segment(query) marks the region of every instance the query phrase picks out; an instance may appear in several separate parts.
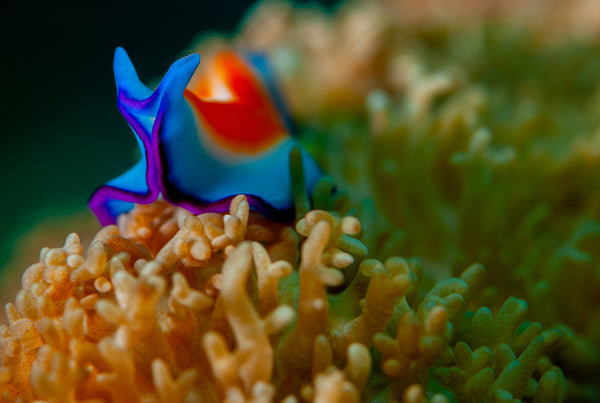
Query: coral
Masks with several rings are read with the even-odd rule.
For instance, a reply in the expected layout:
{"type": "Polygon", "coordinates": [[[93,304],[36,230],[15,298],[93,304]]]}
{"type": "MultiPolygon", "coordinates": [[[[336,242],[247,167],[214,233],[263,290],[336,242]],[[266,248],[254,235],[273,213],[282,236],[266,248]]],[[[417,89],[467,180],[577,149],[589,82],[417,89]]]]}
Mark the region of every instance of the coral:
{"type": "Polygon", "coordinates": [[[502,306],[495,319],[488,308],[481,308],[467,318],[465,327],[462,331],[465,339],[457,342],[453,350],[455,366],[435,369],[434,378],[454,392],[460,402],[512,401],[516,398],[537,401],[563,401],[566,395],[567,387],[565,379],[560,368],[551,365],[551,361],[544,353],[551,352],[562,336],[559,329],[553,329],[542,332],[542,326],[538,323],[523,322],[528,307],[525,301],[510,297],[502,306]]]}
{"type": "MultiPolygon", "coordinates": [[[[245,196],[237,196],[231,203],[229,214],[208,213],[197,216],[162,203],[137,207],[119,220],[119,225],[102,228],[86,252],[75,234],[69,235],[63,248],[43,248],[39,260],[23,273],[22,288],[14,302],[6,305],[9,324],[1,327],[3,400],[40,400],[59,402],[99,400],[122,401],[265,401],[307,399],[317,402],[358,401],[380,391],[368,385],[374,363],[370,347],[377,346],[382,352],[384,373],[399,380],[394,393],[408,395],[407,401],[419,401],[424,391],[408,388],[421,380],[447,345],[450,332],[447,318],[460,306],[471,287],[464,280],[435,287],[414,310],[406,302],[418,278],[404,259],[392,258],[384,263],[361,257],[367,250],[352,234],[360,233],[360,224],[354,217],[338,217],[322,210],[312,210],[296,224],[298,230],[251,213],[245,196]],[[355,258],[361,259],[359,270],[343,291],[332,294],[328,287],[341,286],[345,280],[341,271],[356,263],[355,258]],[[383,333],[391,322],[399,322],[396,339],[383,333]],[[418,368],[401,375],[403,364],[416,363],[418,368]],[[291,278],[279,290],[276,283],[284,277],[291,278]]],[[[467,270],[465,277],[478,278],[482,270],[480,266],[467,270]]]]}
{"type": "MultiPolygon", "coordinates": [[[[596,24],[598,13],[587,0],[552,3],[534,0],[505,2],[406,1],[346,2],[331,15],[319,8],[296,9],[265,1],[250,15],[236,40],[248,47],[265,50],[275,61],[300,124],[302,140],[341,188],[349,189],[349,204],[365,230],[361,237],[371,256],[384,261],[391,255],[418,256],[428,269],[426,274],[438,281],[460,273],[466,266],[479,261],[486,267],[483,289],[467,308],[475,312],[486,305],[495,315],[512,296],[527,302],[530,321],[539,323],[558,340],[543,352],[560,368],[568,386],[567,396],[557,392],[558,400],[596,401],[600,395],[598,372],[600,366],[598,318],[598,260],[596,244],[600,219],[598,184],[598,75],[594,73],[595,59],[600,52],[596,24]],[[270,16],[278,31],[260,30],[256,24],[270,16]]],[[[560,384],[558,372],[550,377],[560,384]]]]}
{"type": "Polygon", "coordinates": [[[22,289],[6,309],[9,324],[0,326],[0,401],[98,401],[313,402],[400,401],[409,403],[597,401],[600,394],[600,281],[597,245],[600,233],[599,144],[598,14],[590,1],[552,2],[521,0],[503,1],[378,1],[343,3],[334,13],[280,2],[262,2],[252,11],[233,40],[211,37],[196,45],[201,51],[223,41],[271,55],[291,104],[300,142],[311,152],[330,176],[322,177],[308,195],[299,150],[290,153],[295,222],[275,223],[252,211],[243,195],[233,199],[228,212],[195,215],[159,200],[120,216],[116,225],[101,229],[87,249],[71,234],[62,248],[45,248],[22,276],[22,289]]]}
{"type": "Polygon", "coordinates": [[[545,396],[563,397],[567,387],[561,371],[545,353],[567,336],[561,328],[543,331],[540,323],[524,323],[526,302],[511,298],[502,306],[495,320],[487,307],[473,313],[466,308],[482,288],[485,269],[478,263],[467,268],[460,277],[444,280],[431,289],[419,261],[393,257],[384,262],[366,258],[367,248],[353,236],[362,231],[359,221],[351,216],[341,217],[322,210],[312,210],[292,228],[252,213],[244,196],[237,196],[231,203],[229,214],[208,213],[197,216],[164,203],[136,207],[132,212],[119,218],[119,227],[108,226],[99,231],[85,254],[76,234],[69,235],[63,248],[42,249],[39,262],[26,269],[16,301],[5,306],[10,325],[1,327],[3,400],[10,401],[15,398],[61,402],[95,399],[115,401],[194,401],[265,402],[275,401],[354,402],[378,399],[403,399],[407,402],[432,401],[481,401],[485,396],[506,400],[521,396],[545,400],[545,396]],[[442,394],[425,393],[432,372],[442,394]]]}

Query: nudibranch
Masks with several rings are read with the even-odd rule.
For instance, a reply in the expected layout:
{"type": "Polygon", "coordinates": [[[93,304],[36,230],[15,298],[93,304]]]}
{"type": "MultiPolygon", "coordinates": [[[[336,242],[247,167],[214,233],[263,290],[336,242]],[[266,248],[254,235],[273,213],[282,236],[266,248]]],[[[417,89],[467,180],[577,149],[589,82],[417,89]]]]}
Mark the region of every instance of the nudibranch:
{"type": "Polygon", "coordinates": [[[116,84],[119,110],[135,134],[141,151],[141,160],[122,175],[109,181],[92,195],[88,204],[103,225],[115,223],[117,216],[130,210],[135,203],[148,204],[161,197],[171,204],[185,208],[196,214],[209,211],[218,212],[226,211],[232,198],[240,193],[246,195],[251,207],[271,219],[285,220],[293,217],[293,205],[289,161],[290,152],[295,146],[300,148],[306,189],[310,192],[322,174],[316,162],[294,137],[291,122],[275,84],[274,75],[266,57],[260,54],[243,54],[227,48],[201,61],[199,54],[192,54],[173,63],[154,92],[141,82],[130,59],[123,48],[116,48],[113,66],[116,84]]]}

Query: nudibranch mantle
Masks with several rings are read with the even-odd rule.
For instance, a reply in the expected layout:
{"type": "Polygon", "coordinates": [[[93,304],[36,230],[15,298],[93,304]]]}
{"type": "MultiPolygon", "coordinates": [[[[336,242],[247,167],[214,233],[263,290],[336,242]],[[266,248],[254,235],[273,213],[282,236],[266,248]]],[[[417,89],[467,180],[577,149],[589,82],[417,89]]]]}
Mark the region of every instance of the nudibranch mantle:
{"type": "Polygon", "coordinates": [[[239,54],[231,50],[223,50],[200,63],[199,54],[192,54],[173,63],[156,89],[152,91],[141,82],[124,48],[116,48],[113,67],[117,89],[118,108],[136,136],[141,152],[141,160],[125,173],[102,186],[90,197],[89,206],[103,225],[114,224],[117,216],[130,210],[135,203],[150,204],[161,195],[168,203],[185,208],[196,214],[227,211],[231,199],[239,194],[245,194],[252,208],[273,219],[285,220],[294,217],[289,162],[289,154],[294,147],[299,147],[302,157],[306,190],[310,192],[322,174],[318,165],[292,134],[291,124],[276,86],[267,60],[262,54],[239,54]]]}

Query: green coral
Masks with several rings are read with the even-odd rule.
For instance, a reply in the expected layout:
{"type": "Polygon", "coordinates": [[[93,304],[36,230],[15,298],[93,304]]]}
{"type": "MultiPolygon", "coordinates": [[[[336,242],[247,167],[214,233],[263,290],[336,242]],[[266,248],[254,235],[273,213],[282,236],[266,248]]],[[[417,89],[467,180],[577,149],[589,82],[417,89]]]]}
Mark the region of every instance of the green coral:
{"type": "Polygon", "coordinates": [[[505,401],[512,401],[516,398],[538,401],[563,401],[566,395],[567,384],[560,368],[548,365],[549,359],[543,355],[553,348],[559,341],[555,334],[557,330],[542,331],[542,326],[538,323],[531,323],[523,321],[527,311],[527,302],[514,298],[508,298],[494,318],[489,308],[484,307],[466,316],[454,350],[454,364],[451,368],[445,367],[437,368],[434,372],[434,377],[454,393],[458,401],[464,402],[505,401]]]}
{"type": "MultiPolygon", "coordinates": [[[[479,294],[465,298],[460,279],[446,280],[434,287],[431,296],[416,298],[428,288],[420,284],[403,302],[414,309],[411,317],[395,315],[387,331],[376,336],[375,343],[384,360],[396,335],[413,326],[420,333],[424,328],[423,312],[443,305],[453,332],[443,335],[443,345],[451,346],[450,352],[437,352],[405,372],[403,386],[420,381],[432,393],[440,390],[456,401],[595,401],[600,395],[600,258],[597,245],[600,238],[600,113],[600,75],[596,74],[600,51],[599,42],[540,43],[528,29],[512,30],[503,23],[492,23],[476,28],[413,31],[409,43],[385,42],[386,53],[403,55],[405,63],[421,71],[405,92],[396,93],[384,87],[373,89],[363,110],[328,109],[327,113],[301,122],[301,138],[350,198],[339,213],[357,215],[363,224],[363,241],[369,250],[369,255],[382,260],[391,255],[418,256],[427,268],[424,282],[459,274],[461,268],[478,261],[486,268],[479,294]],[[383,113],[385,124],[374,129],[373,122],[383,113]],[[441,76],[449,84],[431,87],[441,76]]],[[[314,204],[326,210],[335,210],[333,202],[324,197],[334,187],[329,179],[317,188],[314,204]]]]}

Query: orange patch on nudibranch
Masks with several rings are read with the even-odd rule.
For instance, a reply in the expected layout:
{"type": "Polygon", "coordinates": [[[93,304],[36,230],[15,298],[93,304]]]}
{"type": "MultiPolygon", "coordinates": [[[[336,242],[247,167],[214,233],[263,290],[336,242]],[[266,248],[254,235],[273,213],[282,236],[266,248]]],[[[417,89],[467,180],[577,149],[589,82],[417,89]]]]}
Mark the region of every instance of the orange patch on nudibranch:
{"type": "Polygon", "coordinates": [[[194,108],[206,133],[220,145],[233,151],[254,154],[267,149],[289,134],[281,121],[277,110],[265,88],[251,67],[238,55],[230,51],[222,51],[200,65],[184,92],[184,96],[194,108]]]}

